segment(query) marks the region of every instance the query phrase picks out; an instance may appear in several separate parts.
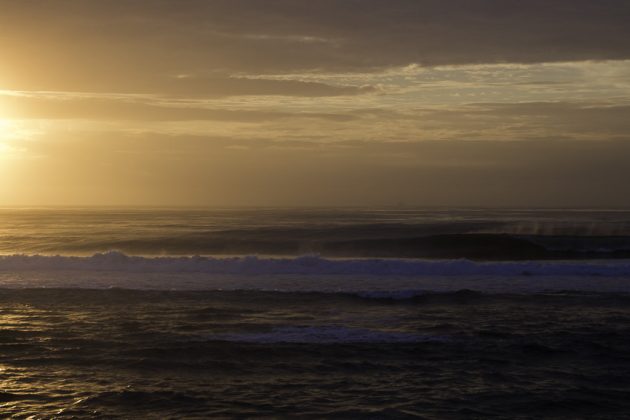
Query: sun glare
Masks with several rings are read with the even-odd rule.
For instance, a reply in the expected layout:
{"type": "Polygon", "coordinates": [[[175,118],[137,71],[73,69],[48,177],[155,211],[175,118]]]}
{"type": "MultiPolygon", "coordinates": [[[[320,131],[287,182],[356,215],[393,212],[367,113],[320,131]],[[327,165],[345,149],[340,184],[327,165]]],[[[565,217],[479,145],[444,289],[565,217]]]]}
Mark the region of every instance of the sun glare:
{"type": "Polygon", "coordinates": [[[3,144],[2,142],[10,137],[12,131],[11,127],[12,129],[10,120],[0,119],[0,145],[3,144]]]}
{"type": "Polygon", "coordinates": [[[15,136],[16,132],[14,123],[12,121],[4,119],[0,119],[0,158],[7,158],[15,151],[13,147],[11,147],[10,142],[15,136]]]}
{"type": "Polygon", "coordinates": [[[8,137],[8,134],[10,130],[10,124],[8,120],[6,120],[0,119],[0,139],[4,139],[8,137]]]}

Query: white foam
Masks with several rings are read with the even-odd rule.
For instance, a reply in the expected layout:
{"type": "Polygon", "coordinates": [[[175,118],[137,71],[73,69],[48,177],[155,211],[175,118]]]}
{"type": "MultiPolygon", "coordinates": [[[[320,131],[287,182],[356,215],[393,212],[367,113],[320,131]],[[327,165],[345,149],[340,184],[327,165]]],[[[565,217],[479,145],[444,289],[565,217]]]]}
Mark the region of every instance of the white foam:
{"type": "Polygon", "coordinates": [[[64,256],[24,255],[0,256],[0,271],[9,272],[40,271],[114,271],[137,273],[192,273],[254,275],[302,274],[307,275],[367,275],[390,276],[583,276],[609,277],[630,276],[630,262],[626,260],[601,262],[570,261],[478,262],[463,259],[453,260],[353,259],[328,259],[317,256],[305,256],[293,258],[264,258],[253,256],[217,258],[213,257],[159,257],[151,258],[135,256],[129,256],[119,252],[99,253],[89,257],[64,256]]]}
{"type": "Polygon", "coordinates": [[[467,289],[488,293],[532,293],[567,290],[599,292],[630,293],[630,261],[589,262],[491,262],[481,263],[464,260],[445,260],[439,261],[417,260],[356,259],[336,260],[312,256],[279,259],[250,256],[229,258],[195,257],[170,257],[150,258],[129,256],[115,251],[88,257],[17,255],[0,257],[0,288],[79,288],[98,289],[117,288],[143,290],[193,290],[197,291],[238,290],[297,292],[349,293],[371,298],[405,299],[427,292],[450,292],[467,289]]]}

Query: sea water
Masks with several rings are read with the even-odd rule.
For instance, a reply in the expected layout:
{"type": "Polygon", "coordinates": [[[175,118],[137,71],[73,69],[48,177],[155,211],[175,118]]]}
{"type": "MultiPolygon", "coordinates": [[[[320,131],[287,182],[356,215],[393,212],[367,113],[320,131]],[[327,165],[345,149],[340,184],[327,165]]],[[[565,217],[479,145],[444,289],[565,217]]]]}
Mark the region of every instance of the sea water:
{"type": "Polygon", "coordinates": [[[618,210],[338,209],[2,209],[0,217],[0,413],[6,417],[195,418],[253,416],[277,416],[395,418],[513,418],[566,417],[622,418],[630,409],[630,259],[630,212],[618,210]]]}

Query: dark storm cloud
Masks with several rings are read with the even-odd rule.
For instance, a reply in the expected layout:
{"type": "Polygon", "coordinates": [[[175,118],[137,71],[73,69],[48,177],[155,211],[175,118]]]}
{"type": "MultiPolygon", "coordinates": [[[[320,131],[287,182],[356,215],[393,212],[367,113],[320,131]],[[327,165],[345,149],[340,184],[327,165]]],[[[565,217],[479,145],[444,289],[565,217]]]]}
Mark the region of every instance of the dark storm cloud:
{"type": "MultiPolygon", "coordinates": [[[[186,90],[212,94],[223,87],[219,84],[203,81],[217,74],[285,72],[312,70],[342,71],[365,71],[414,63],[425,65],[615,59],[630,58],[630,2],[623,0],[332,0],[210,0],[148,0],[68,1],[0,0],[0,43],[7,66],[0,75],[7,88],[18,88],[27,82],[39,89],[64,89],[71,84],[87,90],[130,90],[134,83],[144,91],[179,92],[183,83],[172,77],[181,74],[192,74],[200,77],[187,81],[186,90]]],[[[227,80],[226,84],[235,83],[235,94],[252,91],[288,90],[300,95],[312,95],[317,86],[251,85],[251,81],[227,80]]],[[[334,91],[328,94],[357,93],[354,89],[334,91]]],[[[224,95],[233,91],[224,86],[224,95]]]]}

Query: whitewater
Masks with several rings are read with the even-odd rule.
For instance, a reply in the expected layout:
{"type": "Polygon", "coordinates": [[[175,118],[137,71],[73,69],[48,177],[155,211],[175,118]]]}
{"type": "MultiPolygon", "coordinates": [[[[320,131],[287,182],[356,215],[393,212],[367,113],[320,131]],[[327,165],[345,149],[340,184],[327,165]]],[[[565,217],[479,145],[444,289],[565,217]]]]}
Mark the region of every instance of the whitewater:
{"type": "Polygon", "coordinates": [[[483,262],[460,260],[332,259],[315,256],[305,256],[293,258],[264,258],[256,256],[230,257],[151,257],[129,256],[119,252],[107,252],[88,257],[27,255],[0,256],[0,287],[117,288],[148,290],[268,290],[292,292],[332,292],[372,294],[376,296],[404,297],[423,292],[466,289],[492,293],[530,293],[556,290],[592,291],[630,293],[630,261],[573,262],[569,261],[483,262]]]}

